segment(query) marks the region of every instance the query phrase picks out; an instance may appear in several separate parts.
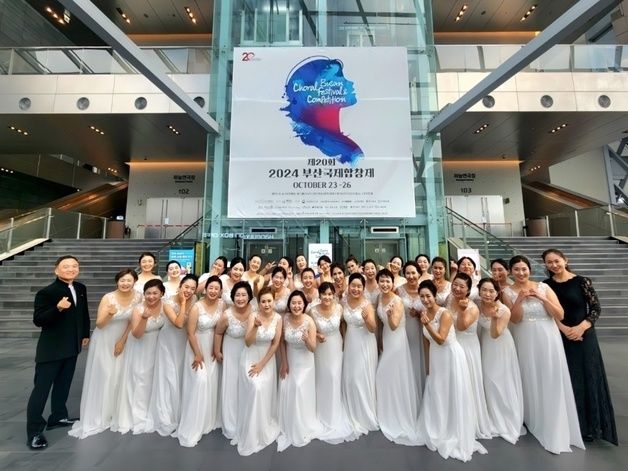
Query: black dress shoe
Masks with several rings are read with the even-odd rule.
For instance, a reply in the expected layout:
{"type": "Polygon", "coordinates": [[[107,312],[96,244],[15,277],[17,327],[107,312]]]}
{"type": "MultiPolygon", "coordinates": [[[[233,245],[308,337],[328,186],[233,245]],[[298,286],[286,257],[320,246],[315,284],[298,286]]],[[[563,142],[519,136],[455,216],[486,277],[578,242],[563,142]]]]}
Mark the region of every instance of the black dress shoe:
{"type": "Polygon", "coordinates": [[[27,441],[27,446],[32,450],[41,450],[45,449],[48,445],[48,443],[45,437],[42,433],[38,434],[37,434],[27,441]]]}
{"type": "Polygon", "coordinates": [[[51,430],[56,428],[63,427],[71,426],[79,419],[69,418],[63,418],[65,419],[60,419],[59,421],[48,423],[47,428],[47,430],[51,430]]]}

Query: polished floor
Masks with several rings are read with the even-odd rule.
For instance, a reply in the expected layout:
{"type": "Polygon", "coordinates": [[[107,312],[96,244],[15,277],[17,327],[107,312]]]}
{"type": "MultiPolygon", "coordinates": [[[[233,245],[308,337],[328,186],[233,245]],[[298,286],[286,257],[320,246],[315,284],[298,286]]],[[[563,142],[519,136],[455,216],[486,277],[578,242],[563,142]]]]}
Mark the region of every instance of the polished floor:
{"type": "MultiPolygon", "coordinates": [[[[303,448],[289,449],[279,454],[273,445],[251,457],[240,457],[218,431],[208,435],[193,449],[181,448],[175,439],[161,437],[155,434],[134,436],[107,432],[82,440],[69,437],[64,429],[57,429],[46,433],[50,446],[43,452],[32,452],[25,445],[25,425],[26,405],[31,388],[34,369],[35,340],[1,338],[0,343],[0,469],[13,471],[24,470],[50,471],[55,470],[186,470],[266,470],[307,471],[360,470],[395,471],[429,469],[440,469],[531,471],[592,471],[623,470],[628,467],[628,449],[624,444],[617,447],[602,442],[589,444],[586,451],[578,450],[557,456],[546,452],[530,434],[514,446],[500,439],[482,441],[488,451],[487,455],[474,455],[472,462],[464,463],[453,460],[444,460],[424,447],[405,447],[389,443],[381,433],[373,433],[354,442],[334,446],[316,441],[303,448]]],[[[628,338],[607,338],[602,340],[602,347],[614,403],[620,443],[628,441],[628,377],[625,372],[628,361],[628,338]]],[[[77,416],[85,357],[84,353],[80,358],[68,406],[72,415],[77,416]]]]}

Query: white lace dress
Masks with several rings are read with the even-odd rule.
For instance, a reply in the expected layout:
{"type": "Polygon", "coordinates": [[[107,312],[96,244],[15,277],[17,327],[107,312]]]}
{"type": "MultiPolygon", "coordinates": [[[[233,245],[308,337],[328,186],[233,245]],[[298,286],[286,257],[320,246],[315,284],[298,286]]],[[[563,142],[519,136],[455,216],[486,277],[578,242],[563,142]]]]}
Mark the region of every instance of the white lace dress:
{"type": "Polygon", "coordinates": [[[212,358],[215,327],[220,317],[224,304],[220,303],[213,313],[207,311],[204,303],[200,301],[197,305],[199,313],[195,335],[204,360],[203,365],[195,370],[191,366],[194,361],[194,353],[188,341],[185,350],[182,377],[181,404],[181,418],[177,429],[173,436],[177,438],[181,446],[192,447],[196,445],[204,435],[220,426],[219,388],[221,365],[212,358]]]}
{"type": "MultiPolygon", "coordinates": [[[[517,351],[521,375],[524,403],[524,421],[528,429],[537,439],[545,449],[553,453],[570,452],[570,444],[585,449],[582,440],[572,387],[563,345],[558,328],[554,320],[547,312],[539,299],[528,297],[522,302],[523,318],[517,325],[514,338],[517,351]]],[[[518,294],[510,286],[502,292],[514,303],[518,294]]],[[[548,288],[546,284],[539,282],[537,290],[542,293],[548,288]]]]}
{"type": "Polygon", "coordinates": [[[163,310],[156,316],[150,317],[146,322],[145,332],[142,337],[136,338],[130,333],[126,344],[123,367],[118,395],[118,408],[112,420],[111,430],[124,433],[131,430],[134,434],[146,432],[149,405],[151,396],[158,335],[167,320],[163,310]]]}
{"type": "Polygon", "coordinates": [[[423,306],[419,298],[418,294],[414,296],[408,293],[406,285],[402,285],[397,289],[397,293],[403,302],[405,319],[405,328],[409,346],[412,365],[412,371],[416,386],[416,390],[420,401],[422,394],[426,376],[422,327],[418,316],[411,316],[409,312],[413,309],[419,313],[423,311],[423,306]]]}
{"type": "Polygon", "coordinates": [[[345,334],[342,373],[342,393],[344,405],[353,429],[357,436],[379,429],[377,418],[376,393],[376,373],[378,361],[378,355],[377,342],[374,334],[368,330],[361,313],[371,301],[365,300],[355,308],[351,308],[346,302],[343,306],[343,317],[347,325],[347,329],[345,334]]]}
{"type": "MultiPolygon", "coordinates": [[[[176,429],[180,420],[181,388],[182,381],[183,361],[187,340],[187,333],[185,327],[179,329],[172,323],[167,318],[163,328],[158,335],[154,377],[147,426],[147,431],[152,432],[156,431],[162,436],[170,436],[176,429]]],[[[178,315],[180,309],[179,305],[171,300],[166,301],[178,315]]]]}
{"type": "MultiPolygon", "coordinates": [[[[505,328],[499,337],[493,339],[490,332],[491,318],[480,312],[479,323],[484,387],[487,407],[494,433],[510,443],[515,444],[521,435],[526,434],[523,425],[523,414],[524,410],[521,378],[515,345],[509,329],[505,328]]],[[[500,304],[498,312],[499,318],[507,312],[506,306],[500,304]]]]}
{"type": "MultiPolygon", "coordinates": [[[[471,381],[473,404],[475,411],[477,421],[476,426],[476,438],[481,439],[491,439],[494,435],[494,430],[488,412],[484,387],[484,383],[482,369],[482,357],[480,344],[477,330],[478,322],[476,319],[465,331],[460,331],[456,328],[456,337],[465,354],[469,370],[471,381]]],[[[453,318],[454,326],[456,326],[457,318],[457,313],[453,306],[456,301],[452,295],[449,299],[449,311],[453,318]]],[[[471,307],[474,301],[469,301],[471,307]]]]}
{"type": "Polygon", "coordinates": [[[320,305],[313,307],[310,313],[316,324],[317,332],[325,336],[325,341],[317,343],[315,354],[317,417],[327,430],[320,439],[329,443],[336,444],[357,438],[349,421],[342,399],[342,389],[341,385],[343,358],[343,340],[340,331],[340,324],[342,317],[342,305],[335,304],[334,309],[329,317],[322,315],[319,309],[320,305]]]}
{"type": "Polygon", "coordinates": [[[91,337],[86,362],[80,406],[80,420],[74,423],[68,434],[78,438],[85,438],[89,436],[106,430],[111,424],[114,413],[117,409],[116,399],[123,369],[122,368],[127,348],[118,357],[114,357],[114,348],[116,343],[122,336],[126,329],[134,307],[141,301],[141,296],[136,293],[130,304],[123,308],[118,302],[113,292],[106,295],[106,302],[115,306],[117,311],[103,328],[96,328],[91,337]]]}
{"type": "Polygon", "coordinates": [[[324,431],[324,426],[319,422],[316,412],[316,386],[314,354],[308,350],[303,339],[303,335],[307,330],[309,317],[302,315],[301,323],[296,327],[291,326],[287,317],[284,321],[284,337],[286,346],[289,371],[285,378],[280,380],[279,391],[279,404],[278,413],[280,429],[280,434],[277,440],[278,451],[282,451],[290,446],[301,447],[306,445],[312,440],[318,438],[324,431]]]}
{"type": "Polygon", "coordinates": [[[258,326],[255,343],[245,348],[241,356],[239,375],[239,402],[240,406],[238,410],[236,434],[230,444],[237,445],[238,453],[243,456],[248,456],[261,450],[276,440],[279,434],[279,426],[277,414],[277,372],[275,359],[271,357],[262,370],[258,375],[251,377],[248,373],[252,365],[259,362],[267,353],[275,336],[277,325],[280,318],[276,312],[268,326],[258,326]]]}
{"type": "Polygon", "coordinates": [[[376,286],[371,290],[370,290],[366,287],[365,286],[364,293],[365,297],[366,297],[374,308],[377,306],[377,300],[380,293],[380,290],[378,286],[376,286]]]}
{"type": "Polygon", "coordinates": [[[379,303],[377,309],[377,315],[383,325],[383,332],[382,336],[383,348],[377,369],[376,380],[377,402],[377,415],[381,431],[389,440],[402,445],[416,445],[418,441],[416,427],[418,415],[418,396],[405,326],[406,320],[405,315],[401,315],[400,324],[394,331],[389,327],[387,310],[391,308],[397,297],[396,296],[386,305],[379,303]]]}
{"type": "MultiPolygon", "coordinates": [[[[439,345],[424,327],[424,336],[430,341],[429,360],[429,374],[427,378],[418,422],[419,444],[425,444],[431,451],[437,451],[445,459],[450,457],[468,462],[474,452],[486,453],[486,449],[475,439],[476,418],[473,403],[469,371],[464,352],[456,338],[455,329],[452,325],[443,344],[439,345]]],[[[445,309],[440,307],[431,323],[434,330],[438,331],[440,327],[440,319],[445,309]]]]}
{"type": "Polygon", "coordinates": [[[445,306],[447,301],[447,299],[451,291],[451,282],[447,281],[446,282],[446,283],[442,290],[438,291],[436,295],[436,303],[440,306],[445,306]]]}
{"type": "Polygon", "coordinates": [[[222,370],[221,393],[222,431],[224,436],[229,439],[233,439],[236,435],[239,406],[239,383],[241,355],[245,347],[244,337],[246,332],[247,322],[238,320],[233,313],[232,308],[228,308],[225,312],[228,322],[228,326],[223,337],[222,350],[223,355],[222,370]]]}

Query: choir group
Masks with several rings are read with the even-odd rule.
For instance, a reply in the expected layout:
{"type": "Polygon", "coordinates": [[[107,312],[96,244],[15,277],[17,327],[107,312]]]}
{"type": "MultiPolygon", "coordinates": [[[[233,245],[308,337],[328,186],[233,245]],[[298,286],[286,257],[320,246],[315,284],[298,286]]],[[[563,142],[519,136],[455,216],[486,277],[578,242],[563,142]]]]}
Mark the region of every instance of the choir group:
{"type": "Polygon", "coordinates": [[[590,280],[570,272],[564,253],[552,248],[543,254],[550,278],[541,284],[530,279],[530,262],[522,256],[492,262],[492,277],[477,280],[474,260],[464,257],[452,266],[452,281],[447,281],[447,260],[420,255],[404,264],[400,256],[393,257],[385,268],[370,260],[360,262],[351,256],[343,266],[322,255],[314,272],[303,255],[265,264],[257,254],[248,260],[217,258],[208,274],[182,276],[178,261],[168,262],[166,282],[153,273],[156,258],[150,253],[141,254],[139,275],[131,267],[115,275],[116,289],[102,297],[88,353],[79,416],[69,433],[79,439],[107,430],[177,437],[181,446],[194,447],[204,435],[219,427],[241,455],[250,455],[276,442],[279,451],[318,439],[335,445],[379,429],[387,439],[406,446],[423,445],[445,457],[468,461],[474,452],[487,453],[479,440],[500,437],[514,445],[527,430],[551,453],[567,452],[574,446],[584,449],[584,441],[601,438],[617,445],[613,411],[594,325],[601,311],[590,280]]]}

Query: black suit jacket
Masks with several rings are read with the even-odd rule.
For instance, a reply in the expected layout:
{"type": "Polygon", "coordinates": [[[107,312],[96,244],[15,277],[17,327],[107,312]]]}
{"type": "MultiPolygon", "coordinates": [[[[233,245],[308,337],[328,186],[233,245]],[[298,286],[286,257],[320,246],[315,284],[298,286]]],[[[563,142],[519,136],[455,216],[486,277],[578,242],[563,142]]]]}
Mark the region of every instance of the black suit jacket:
{"type": "Polygon", "coordinates": [[[54,361],[78,355],[81,350],[82,339],[90,337],[90,324],[86,288],[83,284],[75,281],[73,283],[77,298],[77,302],[75,303],[68,284],[57,278],[54,282],[37,292],[34,303],[34,312],[33,321],[35,325],[42,328],[41,334],[37,345],[35,362],[41,362],[54,361]],[[67,309],[60,312],[57,308],[57,304],[65,295],[72,305],[67,309]]]}

